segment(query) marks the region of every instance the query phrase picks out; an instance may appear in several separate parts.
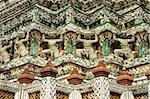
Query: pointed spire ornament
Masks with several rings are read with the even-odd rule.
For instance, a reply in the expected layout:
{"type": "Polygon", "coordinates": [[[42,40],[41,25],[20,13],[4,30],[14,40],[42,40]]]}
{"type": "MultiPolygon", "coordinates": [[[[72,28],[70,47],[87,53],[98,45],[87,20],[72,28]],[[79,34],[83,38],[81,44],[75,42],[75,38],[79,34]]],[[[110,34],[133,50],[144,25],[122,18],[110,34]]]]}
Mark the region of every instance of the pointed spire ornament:
{"type": "Polygon", "coordinates": [[[76,84],[81,84],[83,81],[84,77],[80,75],[77,69],[78,68],[74,68],[70,76],[67,77],[67,79],[69,83],[69,84],[78,85],[76,84]]]}
{"type": "MultiPolygon", "coordinates": [[[[22,83],[28,84],[32,83],[35,79],[33,74],[31,73],[30,72],[27,67],[26,69],[25,67],[25,69],[21,75],[19,76],[18,80],[20,84],[24,84],[22,83]]],[[[28,63],[26,66],[28,67],[28,63]]]]}
{"type": "Polygon", "coordinates": [[[46,66],[42,68],[41,67],[39,71],[42,77],[43,77],[42,80],[42,85],[41,86],[42,88],[40,92],[41,93],[40,98],[41,99],[56,99],[56,78],[55,78],[58,73],[57,69],[56,69],[50,60],[49,60],[46,65],[46,66]]]}
{"type": "Polygon", "coordinates": [[[40,73],[42,76],[43,77],[49,76],[53,77],[57,77],[56,76],[58,73],[57,69],[55,68],[51,62],[52,61],[48,61],[47,65],[45,67],[41,68],[40,69],[40,73]]]}
{"type": "Polygon", "coordinates": [[[129,74],[125,67],[123,67],[123,68],[120,75],[117,77],[117,80],[118,84],[125,85],[131,85],[133,81],[133,77],[129,74]]]}
{"type": "Polygon", "coordinates": [[[100,60],[99,63],[99,65],[95,68],[92,70],[92,74],[93,73],[95,77],[93,85],[93,89],[95,96],[96,97],[98,98],[96,99],[110,99],[110,92],[109,88],[110,90],[110,85],[108,75],[110,74],[110,70],[105,66],[107,65],[103,63],[103,60],[100,60]]]}
{"type": "Polygon", "coordinates": [[[95,68],[92,70],[92,74],[93,73],[95,77],[100,77],[100,76],[104,77],[108,77],[109,73],[110,75],[110,70],[105,66],[107,65],[103,63],[103,60],[100,60],[99,63],[99,65],[95,68]]]}

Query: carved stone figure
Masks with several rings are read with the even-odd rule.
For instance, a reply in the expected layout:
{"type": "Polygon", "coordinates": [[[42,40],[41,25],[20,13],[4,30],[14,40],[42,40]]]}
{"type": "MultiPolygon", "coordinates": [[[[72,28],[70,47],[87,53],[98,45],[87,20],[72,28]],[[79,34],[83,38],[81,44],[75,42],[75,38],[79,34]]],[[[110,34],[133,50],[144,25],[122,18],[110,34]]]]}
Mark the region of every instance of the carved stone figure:
{"type": "MultiPolygon", "coordinates": [[[[59,51],[57,47],[56,48],[56,43],[59,42],[63,41],[63,35],[60,35],[60,39],[46,39],[44,34],[43,33],[42,40],[42,41],[47,42],[48,42],[49,49],[45,52],[50,52],[51,56],[54,56],[54,58],[57,56],[59,55],[57,55],[59,51]]],[[[54,38],[56,38],[56,34],[55,35],[54,33],[50,35],[54,38]]]]}
{"type": "Polygon", "coordinates": [[[31,32],[31,37],[32,35],[31,42],[31,54],[34,58],[35,57],[39,56],[40,52],[40,33],[36,31],[32,31],[34,32],[31,32]]]}
{"type": "Polygon", "coordinates": [[[74,9],[70,8],[66,11],[66,24],[68,24],[72,22],[73,20],[73,14],[72,16],[73,12],[73,10],[74,9]]]}
{"type": "Polygon", "coordinates": [[[32,11],[32,21],[34,22],[38,22],[39,19],[38,14],[38,10],[36,9],[32,11]]]}
{"type": "Polygon", "coordinates": [[[125,55],[125,57],[130,58],[134,58],[133,53],[132,55],[132,50],[130,49],[128,44],[129,42],[133,42],[135,39],[135,38],[133,35],[131,39],[126,39],[116,38],[116,37],[115,33],[113,36],[114,40],[119,41],[121,44],[121,49],[115,49],[114,51],[115,55],[119,56],[120,55],[125,55]]]}
{"type": "MultiPolygon", "coordinates": [[[[81,35],[78,35],[78,36],[77,40],[81,42],[83,42],[84,50],[85,51],[82,52],[80,53],[85,54],[83,52],[84,52],[88,55],[86,56],[89,56],[89,58],[95,58],[93,57],[95,53],[94,54],[94,50],[92,46],[92,43],[94,43],[98,41],[98,37],[95,33],[95,40],[91,40],[91,38],[90,34],[85,34],[86,39],[81,39],[81,35]]],[[[95,56],[96,56],[96,55],[95,54],[95,56]]]]}
{"type": "Polygon", "coordinates": [[[118,23],[118,28],[124,31],[125,29],[126,31],[125,22],[125,21],[120,19],[118,23]]]}
{"type": "Polygon", "coordinates": [[[65,34],[64,42],[65,46],[64,44],[65,48],[63,49],[65,49],[67,54],[74,54],[75,53],[76,45],[76,33],[75,33],[71,31],[65,34]]]}
{"type": "MultiPolygon", "coordinates": [[[[20,56],[24,56],[29,54],[29,52],[27,48],[25,47],[24,42],[27,42],[29,39],[29,33],[27,33],[26,38],[19,40],[19,37],[17,37],[15,43],[18,47],[18,53],[20,56]]],[[[23,33],[24,35],[25,37],[25,33],[23,33]]]]}
{"type": "Polygon", "coordinates": [[[8,63],[10,60],[10,55],[7,51],[7,49],[11,48],[12,46],[12,41],[10,41],[9,45],[4,45],[6,46],[2,47],[2,42],[3,40],[1,38],[0,43],[0,54],[2,58],[2,62],[4,63],[8,63]]]}
{"type": "Polygon", "coordinates": [[[138,33],[140,34],[136,35],[137,40],[136,41],[136,46],[138,50],[138,55],[139,57],[143,57],[148,54],[148,45],[146,43],[148,36],[148,34],[144,33],[138,33]]]}
{"type": "Polygon", "coordinates": [[[109,33],[109,35],[107,32],[99,36],[100,39],[98,40],[101,42],[99,42],[102,47],[102,52],[104,56],[108,56],[110,53],[110,45],[112,36],[113,35],[109,33]]]}
{"type": "Polygon", "coordinates": [[[56,45],[58,46],[58,49],[55,53],[55,57],[58,58],[62,56],[63,54],[64,56],[64,51],[62,45],[60,44],[56,45]]]}
{"type": "Polygon", "coordinates": [[[67,52],[71,54],[73,53],[73,42],[70,35],[68,36],[69,38],[67,44],[68,45],[67,48],[67,52]]]}

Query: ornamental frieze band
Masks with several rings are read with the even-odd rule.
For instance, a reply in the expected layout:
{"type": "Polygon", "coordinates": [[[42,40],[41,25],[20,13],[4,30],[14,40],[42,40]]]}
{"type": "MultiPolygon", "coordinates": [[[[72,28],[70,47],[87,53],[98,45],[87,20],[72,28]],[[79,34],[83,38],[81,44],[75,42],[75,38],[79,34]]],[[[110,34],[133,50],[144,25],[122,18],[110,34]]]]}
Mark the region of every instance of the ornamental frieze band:
{"type": "Polygon", "coordinates": [[[150,99],[150,25],[150,0],[0,0],[0,99],[150,99]]]}

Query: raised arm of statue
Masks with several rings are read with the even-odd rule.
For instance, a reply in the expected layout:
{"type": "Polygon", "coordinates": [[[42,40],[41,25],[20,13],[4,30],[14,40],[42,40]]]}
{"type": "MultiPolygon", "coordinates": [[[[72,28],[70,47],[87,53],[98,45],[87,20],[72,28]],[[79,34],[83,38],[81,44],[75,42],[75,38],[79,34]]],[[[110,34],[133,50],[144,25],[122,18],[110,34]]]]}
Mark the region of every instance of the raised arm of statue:
{"type": "Polygon", "coordinates": [[[147,41],[148,35],[148,34],[147,32],[144,36],[144,40],[147,41]]]}
{"type": "Polygon", "coordinates": [[[4,37],[0,37],[0,42],[2,42],[4,40],[8,40],[8,38],[4,37]]]}
{"type": "Polygon", "coordinates": [[[28,31],[25,39],[22,39],[22,42],[28,41],[29,39],[29,33],[28,31]]]}
{"type": "Polygon", "coordinates": [[[83,42],[86,40],[81,39],[81,35],[79,34],[77,38],[78,41],[83,42]]]}
{"type": "Polygon", "coordinates": [[[0,38],[0,50],[1,50],[5,47],[2,47],[2,41],[4,40],[8,40],[8,38],[0,38]]]}
{"type": "Polygon", "coordinates": [[[45,34],[43,34],[42,37],[42,41],[47,42],[49,42],[49,40],[45,38],[45,34]]]}
{"type": "Polygon", "coordinates": [[[63,41],[63,35],[60,35],[60,39],[46,39],[44,34],[43,33],[42,40],[45,42],[58,42],[63,41]]]}
{"type": "Polygon", "coordinates": [[[135,38],[133,34],[131,39],[128,39],[128,42],[132,42],[135,41],[135,38]]]}
{"type": "Polygon", "coordinates": [[[60,38],[61,39],[52,39],[56,42],[60,42],[63,41],[63,35],[61,33],[60,38]]]}
{"type": "Polygon", "coordinates": [[[139,35],[136,35],[137,40],[136,41],[136,46],[139,46],[139,44],[141,40],[139,35]]]}
{"type": "MultiPolygon", "coordinates": [[[[16,40],[19,41],[15,43],[21,43],[29,40],[29,34],[28,32],[25,39],[18,40],[20,41],[16,40]]],[[[17,37],[17,39],[18,39],[18,38],[17,37]]]]}
{"type": "Polygon", "coordinates": [[[12,43],[12,39],[9,44],[9,45],[4,46],[3,49],[7,49],[11,47],[12,47],[13,41],[12,43]]]}
{"type": "Polygon", "coordinates": [[[120,40],[119,38],[116,38],[116,34],[113,34],[113,39],[117,41],[121,41],[120,40]]]}
{"type": "Polygon", "coordinates": [[[98,37],[95,33],[95,40],[91,40],[92,42],[93,43],[98,41],[98,37]]]}
{"type": "Polygon", "coordinates": [[[18,44],[19,40],[19,39],[18,35],[15,40],[15,43],[18,44]]]}

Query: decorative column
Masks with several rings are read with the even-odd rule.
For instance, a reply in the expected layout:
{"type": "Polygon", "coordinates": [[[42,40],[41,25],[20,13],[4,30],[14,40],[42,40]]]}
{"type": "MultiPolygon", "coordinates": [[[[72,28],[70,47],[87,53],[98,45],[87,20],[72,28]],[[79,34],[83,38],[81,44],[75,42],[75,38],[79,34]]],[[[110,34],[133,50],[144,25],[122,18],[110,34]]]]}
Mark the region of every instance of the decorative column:
{"type": "Polygon", "coordinates": [[[130,76],[125,67],[124,67],[121,73],[117,78],[117,83],[123,85],[127,87],[124,89],[124,91],[121,96],[120,99],[134,99],[134,97],[133,92],[128,90],[128,86],[132,84],[133,80],[132,76],[130,76]]]}
{"type": "MultiPolygon", "coordinates": [[[[19,83],[23,85],[20,86],[20,88],[18,92],[16,92],[15,97],[14,99],[29,99],[29,96],[28,91],[27,93],[25,86],[26,88],[26,85],[31,83],[35,80],[34,76],[30,73],[28,69],[26,68],[22,74],[18,79],[19,83]]],[[[28,64],[27,65],[28,67],[28,64]]]]}
{"type": "Polygon", "coordinates": [[[148,87],[148,96],[149,98],[147,99],[150,99],[150,70],[148,70],[145,74],[145,76],[147,76],[149,82],[148,87]]]}
{"type": "Polygon", "coordinates": [[[121,99],[134,99],[134,97],[133,92],[128,90],[127,88],[122,94],[120,98],[121,99]]]}
{"type": "Polygon", "coordinates": [[[81,94],[78,90],[75,90],[71,92],[69,96],[69,99],[82,99],[82,95],[81,94]]]}
{"type": "Polygon", "coordinates": [[[110,89],[108,88],[110,88],[108,76],[110,73],[109,69],[106,67],[106,64],[103,64],[103,61],[100,61],[98,66],[92,70],[92,74],[93,73],[95,77],[93,87],[94,92],[95,96],[95,99],[110,99],[110,89]]]}
{"type": "Polygon", "coordinates": [[[56,99],[56,78],[55,78],[58,73],[57,69],[52,65],[51,61],[48,61],[47,65],[43,68],[40,69],[40,72],[43,78],[42,81],[42,88],[40,92],[41,92],[41,99],[56,99]]]}
{"type": "MultiPolygon", "coordinates": [[[[69,84],[78,85],[76,84],[81,84],[83,81],[84,77],[79,74],[76,67],[75,69],[74,67],[74,69],[70,76],[67,77],[67,81],[68,79],[69,84]]],[[[69,96],[69,99],[82,99],[82,95],[81,94],[78,90],[75,90],[71,92],[69,96]]]]}
{"type": "Polygon", "coordinates": [[[18,92],[15,93],[15,98],[13,99],[29,99],[29,95],[27,91],[21,88],[20,88],[18,92]]]}

